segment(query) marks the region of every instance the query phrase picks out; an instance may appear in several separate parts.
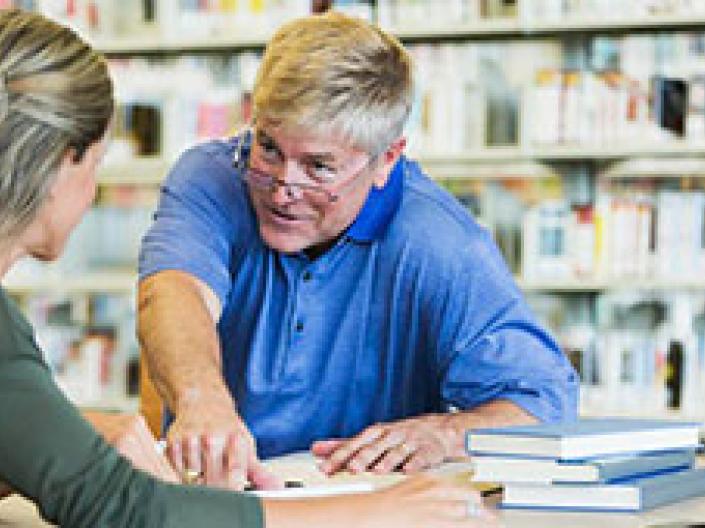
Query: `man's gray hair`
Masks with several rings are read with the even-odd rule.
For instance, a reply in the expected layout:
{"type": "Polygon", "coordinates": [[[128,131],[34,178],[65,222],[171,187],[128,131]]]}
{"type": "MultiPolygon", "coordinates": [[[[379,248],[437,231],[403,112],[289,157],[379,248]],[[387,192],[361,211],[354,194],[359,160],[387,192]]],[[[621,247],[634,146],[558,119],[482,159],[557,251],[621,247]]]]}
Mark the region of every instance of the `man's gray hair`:
{"type": "Polygon", "coordinates": [[[294,20],[281,27],[267,46],[255,83],[254,94],[254,116],[256,120],[289,127],[297,127],[342,139],[374,156],[385,150],[402,133],[412,105],[412,70],[410,56],[398,40],[365,21],[334,12],[294,20]]]}

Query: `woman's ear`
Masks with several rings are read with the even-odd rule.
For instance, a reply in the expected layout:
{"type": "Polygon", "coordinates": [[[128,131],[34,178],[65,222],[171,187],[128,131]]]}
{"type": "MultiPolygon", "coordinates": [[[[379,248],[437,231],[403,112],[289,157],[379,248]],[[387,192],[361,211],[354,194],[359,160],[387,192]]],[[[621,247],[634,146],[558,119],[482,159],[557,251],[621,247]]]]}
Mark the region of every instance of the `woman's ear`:
{"type": "Polygon", "coordinates": [[[405,149],[407,141],[405,137],[401,136],[394,141],[386,150],[379,155],[379,170],[373,182],[374,186],[378,188],[384,187],[393,168],[405,149]]]}
{"type": "Polygon", "coordinates": [[[60,187],[60,183],[72,176],[77,167],[78,167],[85,161],[86,155],[83,156],[81,160],[77,160],[77,152],[75,148],[69,147],[64,154],[57,170],[56,176],[49,189],[47,197],[49,199],[53,199],[56,193],[56,189],[60,187]]]}

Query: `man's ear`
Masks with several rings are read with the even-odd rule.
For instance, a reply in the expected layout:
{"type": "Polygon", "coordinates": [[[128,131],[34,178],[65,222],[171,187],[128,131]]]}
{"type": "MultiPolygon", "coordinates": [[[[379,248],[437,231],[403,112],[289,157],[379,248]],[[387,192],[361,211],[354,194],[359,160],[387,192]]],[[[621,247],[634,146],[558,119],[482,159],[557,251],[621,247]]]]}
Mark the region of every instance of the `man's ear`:
{"type": "Polygon", "coordinates": [[[393,168],[405,149],[407,141],[405,137],[401,136],[394,141],[386,150],[379,155],[379,167],[373,183],[375,187],[380,188],[384,187],[393,168]]]}

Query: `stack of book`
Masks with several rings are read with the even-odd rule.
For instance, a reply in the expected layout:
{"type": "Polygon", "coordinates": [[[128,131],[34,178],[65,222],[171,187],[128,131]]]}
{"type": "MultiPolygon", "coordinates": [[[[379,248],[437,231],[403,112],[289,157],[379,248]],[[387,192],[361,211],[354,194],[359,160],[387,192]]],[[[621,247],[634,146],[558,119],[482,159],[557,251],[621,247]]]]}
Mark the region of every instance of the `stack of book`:
{"type": "Polygon", "coordinates": [[[615,419],[586,419],[568,424],[521,426],[468,431],[467,448],[473,459],[474,481],[502,483],[504,490],[501,507],[569,510],[578,511],[640,511],[705,494],[705,469],[695,468],[695,450],[698,445],[698,424],[657,420],[615,419]]]}

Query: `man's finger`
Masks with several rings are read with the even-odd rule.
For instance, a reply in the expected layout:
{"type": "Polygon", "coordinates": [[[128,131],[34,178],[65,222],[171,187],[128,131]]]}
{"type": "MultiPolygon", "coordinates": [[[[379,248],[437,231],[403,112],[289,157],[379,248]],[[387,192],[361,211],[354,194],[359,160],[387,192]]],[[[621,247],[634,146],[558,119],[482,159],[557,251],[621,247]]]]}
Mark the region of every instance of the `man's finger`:
{"type": "Polygon", "coordinates": [[[421,448],[414,452],[405,463],[402,464],[401,468],[404,473],[409,474],[416,473],[433,465],[442,462],[443,458],[437,455],[427,447],[425,448],[421,448]]]}
{"type": "Polygon", "coordinates": [[[321,464],[320,470],[329,475],[334,473],[346,466],[350,458],[356,454],[360,449],[378,440],[384,434],[385,429],[377,424],[366,429],[361,433],[355,437],[342,443],[340,447],[333,452],[328,459],[321,464]]]}
{"type": "Polygon", "coordinates": [[[344,443],[344,440],[338,439],[328,439],[314,442],[311,446],[311,451],[314,456],[326,458],[330,456],[334,451],[344,443]]]}
{"type": "MultiPolygon", "coordinates": [[[[347,468],[354,473],[361,473],[374,466],[378,461],[384,457],[386,453],[403,443],[404,435],[400,430],[389,429],[381,437],[363,447],[355,454],[350,459],[347,463],[347,468]]],[[[408,451],[406,457],[411,453],[408,451]]]]}
{"type": "Polygon", "coordinates": [[[225,437],[217,435],[202,435],[201,440],[202,466],[204,474],[204,481],[207,485],[216,486],[227,486],[227,479],[224,450],[225,448],[225,437]]]}
{"type": "Polygon", "coordinates": [[[378,474],[385,474],[393,472],[397,468],[402,466],[414,453],[416,449],[413,445],[407,442],[401,442],[385,452],[383,456],[372,465],[371,470],[378,474]]]}
{"type": "Polygon", "coordinates": [[[266,466],[253,455],[250,461],[248,476],[250,482],[256,489],[263,490],[273,490],[284,489],[285,485],[283,479],[276,475],[266,468],[266,466]]]}
{"type": "Polygon", "coordinates": [[[244,490],[247,483],[247,477],[249,457],[249,446],[245,437],[230,434],[226,441],[224,453],[224,465],[229,489],[240,491],[244,490]]]}
{"type": "Polygon", "coordinates": [[[199,437],[190,435],[183,438],[184,464],[184,470],[196,474],[200,474],[202,471],[200,445],[199,437]]]}

